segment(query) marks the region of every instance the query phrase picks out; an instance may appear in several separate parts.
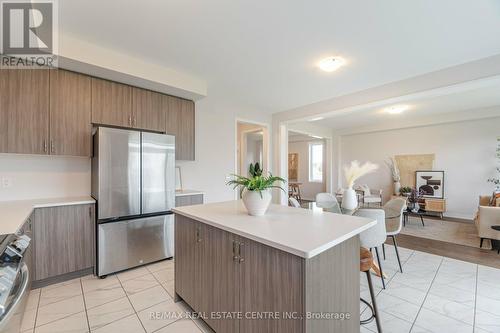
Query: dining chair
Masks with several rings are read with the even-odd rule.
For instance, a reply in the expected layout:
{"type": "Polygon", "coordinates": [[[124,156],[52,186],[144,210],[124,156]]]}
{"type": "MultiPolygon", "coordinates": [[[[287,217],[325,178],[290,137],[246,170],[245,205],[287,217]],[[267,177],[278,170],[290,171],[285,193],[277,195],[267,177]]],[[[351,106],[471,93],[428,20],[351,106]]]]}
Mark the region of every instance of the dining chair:
{"type": "MultiPolygon", "coordinates": [[[[401,274],[403,272],[401,263],[397,244],[396,237],[402,230],[404,215],[404,211],[406,208],[406,200],[402,198],[393,198],[383,206],[384,210],[389,210],[400,214],[392,214],[396,216],[394,216],[385,220],[387,234],[393,241],[398,262],[401,274]]],[[[385,257],[385,247],[384,250],[384,259],[385,257]]]]}
{"type": "Polygon", "coordinates": [[[355,212],[355,215],[361,217],[365,217],[373,219],[377,221],[376,225],[360,233],[360,246],[366,248],[371,249],[375,248],[377,260],[379,266],[383,289],[385,289],[385,281],[382,267],[378,249],[382,244],[384,244],[387,238],[385,219],[385,213],[383,209],[360,209],[355,212]]]}
{"type": "Polygon", "coordinates": [[[337,213],[341,214],[342,212],[339,204],[335,196],[329,193],[318,193],[316,196],[316,206],[320,208],[324,208],[329,210],[330,212],[337,213]]]}
{"type": "Polygon", "coordinates": [[[291,206],[297,208],[301,208],[301,206],[299,202],[293,197],[289,197],[289,199],[288,199],[291,206]]]}

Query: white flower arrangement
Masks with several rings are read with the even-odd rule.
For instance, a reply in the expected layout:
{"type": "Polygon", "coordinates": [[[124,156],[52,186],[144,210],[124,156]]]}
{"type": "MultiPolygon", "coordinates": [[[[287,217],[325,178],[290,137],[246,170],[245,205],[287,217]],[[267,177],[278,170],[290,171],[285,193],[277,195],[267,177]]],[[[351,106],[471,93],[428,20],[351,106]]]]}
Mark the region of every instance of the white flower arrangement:
{"type": "Polygon", "coordinates": [[[389,168],[391,172],[392,176],[394,182],[399,182],[401,178],[400,177],[400,172],[398,167],[397,162],[394,157],[391,157],[389,161],[386,162],[386,163],[389,168]]]}
{"type": "Polygon", "coordinates": [[[348,188],[352,189],[356,180],[363,176],[372,172],[378,169],[378,165],[370,162],[367,162],[362,165],[356,160],[351,162],[350,166],[344,166],[344,172],[347,182],[348,188]]]}

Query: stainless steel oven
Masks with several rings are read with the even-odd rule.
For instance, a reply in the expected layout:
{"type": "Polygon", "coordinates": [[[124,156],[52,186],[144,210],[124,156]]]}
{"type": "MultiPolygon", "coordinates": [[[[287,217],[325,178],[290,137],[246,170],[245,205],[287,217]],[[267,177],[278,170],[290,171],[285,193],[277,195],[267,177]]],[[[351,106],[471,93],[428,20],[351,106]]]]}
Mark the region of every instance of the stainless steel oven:
{"type": "Polygon", "coordinates": [[[28,256],[30,249],[30,238],[26,235],[16,236],[18,235],[2,235],[0,238],[0,332],[5,333],[17,333],[21,331],[21,325],[27,300],[31,286],[31,274],[29,270],[30,263],[26,260],[31,260],[31,256],[28,256]]]}

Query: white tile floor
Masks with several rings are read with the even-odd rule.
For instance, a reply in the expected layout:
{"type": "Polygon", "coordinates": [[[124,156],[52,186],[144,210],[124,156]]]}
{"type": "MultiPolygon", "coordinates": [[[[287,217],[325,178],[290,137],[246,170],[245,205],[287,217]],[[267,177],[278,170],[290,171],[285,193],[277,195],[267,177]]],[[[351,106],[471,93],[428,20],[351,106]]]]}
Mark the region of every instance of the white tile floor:
{"type": "MultiPolygon", "coordinates": [[[[382,291],[380,278],[373,276],[383,328],[385,333],[426,332],[460,332],[493,333],[500,332],[500,270],[401,248],[400,253],[403,263],[403,275],[399,272],[393,246],[386,246],[387,259],[381,263],[387,278],[387,289],[382,291]]],[[[183,313],[186,309],[184,303],[173,303],[174,271],[174,261],[164,261],[158,263],[110,276],[102,280],[89,276],[31,291],[22,328],[24,332],[72,333],[83,332],[135,333],[139,332],[184,333],[211,332],[204,324],[184,317],[151,319],[151,313],[183,313]]],[[[365,299],[370,300],[365,275],[361,274],[361,294],[365,299]]],[[[377,332],[373,322],[361,327],[361,332],[377,332]]],[[[362,318],[369,312],[362,306],[362,318]]]]}

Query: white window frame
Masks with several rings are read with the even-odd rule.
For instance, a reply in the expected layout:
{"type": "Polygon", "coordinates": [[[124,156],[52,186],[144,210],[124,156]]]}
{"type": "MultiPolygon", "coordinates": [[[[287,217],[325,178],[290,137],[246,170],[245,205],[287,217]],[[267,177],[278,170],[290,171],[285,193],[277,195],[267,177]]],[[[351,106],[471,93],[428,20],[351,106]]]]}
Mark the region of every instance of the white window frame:
{"type": "Polygon", "coordinates": [[[309,144],[309,159],[308,163],[309,167],[309,182],[319,183],[323,183],[324,179],[323,180],[324,176],[322,173],[321,178],[322,179],[314,179],[313,176],[313,147],[316,146],[321,146],[321,150],[322,164],[324,164],[324,144],[321,142],[314,142],[309,144]]]}

